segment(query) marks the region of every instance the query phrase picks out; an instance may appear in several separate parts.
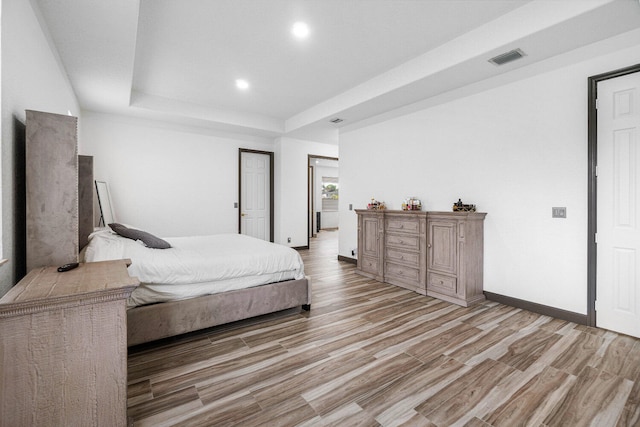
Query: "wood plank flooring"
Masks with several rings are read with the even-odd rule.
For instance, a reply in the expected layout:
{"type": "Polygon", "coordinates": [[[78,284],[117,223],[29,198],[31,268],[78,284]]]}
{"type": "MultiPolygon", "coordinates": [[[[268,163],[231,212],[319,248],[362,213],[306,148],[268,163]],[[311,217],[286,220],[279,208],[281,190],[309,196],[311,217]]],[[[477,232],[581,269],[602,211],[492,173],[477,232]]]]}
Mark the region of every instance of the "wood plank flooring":
{"type": "Polygon", "coordinates": [[[309,250],[302,251],[306,273],[313,278],[313,306],[309,313],[296,310],[207,330],[173,340],[130,349],[128,368],[128,414],[136,426],[586,426],[640,426],[640,340],[604,330],[587,327],[490,302],[467,309],[356,275],[352,264],[337,261],[337,232],[321,232],[309,250]]]}

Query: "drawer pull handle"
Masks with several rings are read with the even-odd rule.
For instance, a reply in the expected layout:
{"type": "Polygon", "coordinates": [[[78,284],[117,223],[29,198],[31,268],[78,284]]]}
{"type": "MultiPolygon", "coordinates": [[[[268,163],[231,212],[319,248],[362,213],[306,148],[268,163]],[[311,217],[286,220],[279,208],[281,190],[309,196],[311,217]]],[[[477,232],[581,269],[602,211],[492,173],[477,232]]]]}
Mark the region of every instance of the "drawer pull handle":
{"type": "Polygon", "coordinates": [[[444,283],[441,279],[440,282],[441,285],[444,283]]]}

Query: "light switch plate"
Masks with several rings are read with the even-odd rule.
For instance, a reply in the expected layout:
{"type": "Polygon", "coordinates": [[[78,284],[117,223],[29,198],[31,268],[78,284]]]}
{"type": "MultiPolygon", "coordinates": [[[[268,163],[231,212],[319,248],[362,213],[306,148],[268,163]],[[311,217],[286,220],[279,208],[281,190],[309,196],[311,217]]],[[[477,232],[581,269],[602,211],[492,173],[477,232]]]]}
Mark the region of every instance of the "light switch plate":
{"type": "Polygon", "coordinates": [[[552,218],[566,218],[566,207],[552,207],[552,218]]]}

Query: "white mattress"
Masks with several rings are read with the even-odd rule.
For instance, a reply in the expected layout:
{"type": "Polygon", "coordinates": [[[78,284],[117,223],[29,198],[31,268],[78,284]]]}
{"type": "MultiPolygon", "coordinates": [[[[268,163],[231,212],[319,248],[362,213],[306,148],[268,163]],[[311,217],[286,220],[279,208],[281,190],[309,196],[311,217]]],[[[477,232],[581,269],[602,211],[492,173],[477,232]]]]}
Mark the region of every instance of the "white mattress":
{"type": "Polygon", "coordinates": [[[128,302],[129,307],[153,303],[194,297],[250,287],[286,280],[304,278],[304,270],[302,261],[298,252],[291,248],[239,234],[225,234],[204,236],[165,238],[173,247],[169,249],[151,249],[136,241],[122,237],[105,228],[92,233],[89,238],[89,244],[84,250],[83,261],[90,262],[128,258],[133,261],[128,270],[130,275],[139,279],[141,284],[132,294],[128,302]]]}

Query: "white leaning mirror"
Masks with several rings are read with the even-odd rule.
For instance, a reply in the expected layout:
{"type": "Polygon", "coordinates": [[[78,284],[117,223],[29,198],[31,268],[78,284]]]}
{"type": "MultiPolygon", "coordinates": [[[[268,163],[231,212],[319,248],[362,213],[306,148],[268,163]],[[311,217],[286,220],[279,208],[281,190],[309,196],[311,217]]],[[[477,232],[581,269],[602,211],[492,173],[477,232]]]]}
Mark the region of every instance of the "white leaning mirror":
{"type": "Polygon", "coordinates": [[[103,181],[96,181],[95,182],[98,201],[101,216],[98,226],[106,226],[111,223],[115,222],[112,207],[112,205],[108,188],[107,183],[103,181]]]}

